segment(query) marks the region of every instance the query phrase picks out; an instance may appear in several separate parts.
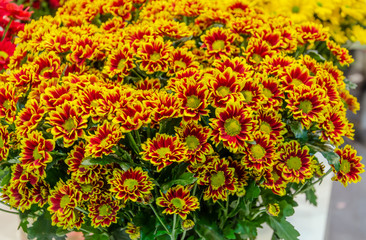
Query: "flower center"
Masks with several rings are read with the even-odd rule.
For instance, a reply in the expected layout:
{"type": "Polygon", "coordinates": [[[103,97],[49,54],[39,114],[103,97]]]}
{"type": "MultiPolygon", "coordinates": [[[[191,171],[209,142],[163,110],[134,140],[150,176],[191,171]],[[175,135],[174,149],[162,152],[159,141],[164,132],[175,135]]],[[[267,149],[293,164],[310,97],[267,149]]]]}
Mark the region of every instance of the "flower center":
{"type": "Polygon", "coordinates": [[[185,201],[179,198],[173,198],[171,201],[171,202],[174,206],[175,208],[179,209],[183,209],[184,205],[185,205],[185,201]]]}
{"type": "Polygon", "coordinates": [[[295,78],[295,79],[292,80],[292,84],[296,87],[297,87],[303,84],[304,83],[300,80],[295,78]]]}
{"type": "Polygon", "coordinates": [[[84,193],[90,193],[92,189],[93,188],[91,184],[83,184],[82,183],[81,188],[84,193]]]}
{"type": "Polygon", "coordinates": [[[99,208],[99,215],[103,217],[108,216],[112,213],[112,210],[110,206],[105,204],[103,205],[99,208]]]}
{"type": "Polygon", "coordinates": [[[293,6],[292,11],[294,13],[299,13],[300,11],[300,7],[296,6],[293,6]]]}
{"type": "Polygon", "coordinates": [[[9,108],[10,110],[11,105],[9,100],[5,100],[3,103],[3,107],[8,110],[9,108]]]}
{"type": "Polygon", "coordinates": [[[252,60],[256,63],[260,63],[261,62],[263,58],[258,54],[253,54],[252,56],[252,60]]]}
{"type": "Polygon", "coordinates": [[[195,136],[190,135],[185,138],[185,140],[187,145],[189,149],[189,150],[193,150],[197,148],[200,144],[199,139],[195,136]]]}
{"type": "Polygon", "coordinates": [[[286,163],[287,167],[291,170],[293,169],[294,170],[299,170],[302,166],[302,162],[300,158],[298,157],[290,157],[287,161],[286,163]]]}
{"type": "Polygon", "coordinates": [[[263,90],[263,94],[268,98],[272,98],[273,94],[269,89],[265,88],[263,90]]]}
{"type": "Polygon", "coordinates": [[[68,118],[62,126],[65,127],[63,128],[69,132],[71,132],[71,130],[75,128],[74,120],[72,118],[68,118]]]}
{"type": "Polygon", "coordinates": [[[215,50],[223,50],[225,47],[225,42],[222,40],[216,40],[212,45],[212,49],[215,50]]]}
{"type": "Polygon", "coordinates": [[[261,159],[266,155],[266,151],[265,150],[261,145],[256,144],[252,146],[250,150],[252,154],[252,156],[256,159],[261,159]]]}
{"type": "Polygon", "coordinates": [[[266,122],[262,122],[260,126],[260,131],[264,132],[265,133],[270,134],[272,131],[272,129],[270,125],[268,125],[270,124],[266,122]]]}
{"type": "Polygon", "coordinates": [[[210,181],[211,179],[211,185],[215,188],[217,189],[222,186],[225,185],[225,176],[223,171],[220,171],[215,174],[211,176],[210,181]]]}
{"type": "Polygon", "coordinates": [[[60,207],[63,208],[65,208],[71,201],[70,197],[68,195],[64,195],[61,199],[60,203],[60,207]]]}
{"type": "Polygon", "coordinates": [[[150,60],[152,61],[156,61],[160,60],[161,56],[160,57],[160,53],[155,52],[150,56],[150,60]]]}
{"type": "Polygon", "coordinates": [[[217,91],[218,91],[219,96],[224,97],[230,94],[231,92],[229,88],[225,86],[220,86],[217,91]]]}
{"type": "Polygon", "coordinates": [[[273,173],[272,171],[272,177],[274,180],[274,182],[278,181],[280,178],[281,177],[277,174],[278,173],[274,171],[273,173]]]}
{"type": "Polygon", "coordinates": [[[238,120],[236,119],[230,118],[232,119],[227,119],[224,124],[224,128],[226,133],[231,136],[235,136],[239,134],[241,131],[241,126],[238,120]]]}
{"type": "Polygon", "coordinates": [[[186,68],[187,66],[185,62],[177,60],[177,61],[174,62],[176,66],[179,66],[181,68],[186,68]]]}
{"type": "Polygon", "coordinates": [[[253,93],[250,91],[244,91],[243,94],[244,97],[246,102],[248,103],[252,101],[253,99],[253,93]]]}
{"type": "Polygon", "coordinates": [[[170,152],[170,149],[167,147],[161,147],[163,148],[159,148],[157,151],[157,152],[159,155],[159,157],[165,157],[168,152],[170,152]]]}
{"type": "Polygon", "coordinates": [[[313,106],[311,102],[307,100],[303,101],[301,101],[299,107],[304,113],[308,114],[313,108],[313,106]]]}
{"type": "Polygon", "coordinates": [[[8,58],[9,56],[6,52],[2,51],[0,51],[0,59],[4,60],[8,58]]]}
{"type": "Polygon", "coordinates": [[[344,174],[348,174],[351,170],[351,166],[350,162],[346,160],[342,160],[340,168],[340,172],[341,170],[344,174]]]}
{"type": "Polygon", "coordinates": [[[128,190],[131,191],[135,189],[136,187],[137,185],[138,187],[138,181],[135,179],[126,179],[123,184],[124,187],[127,187],[128,190]]]}
{"type": "Polygon", "coordinates": [[[187,97],[187,107],[193,108],[195,109],[199,106],[201,102],[199,98],[195,95],[190,95],[192,96],[187,97]]]}
{"type": "Polygon", "coordinates": [[[118,64],[117,69],[123,69],[124,68],[126,64],[124,63],[126,63],[126,59],[120,59],[119,63],[118,64]]]}
{"type": "Polygon", "coordinates": [[[39,75],[43,75],[44,73],[45,72],[51,69],[51,67],[46,67],[42,68],[42,69],[39,74],[39,75]]]}
{"type": "Polygon", "coordinates": [[[40,159],[41,157],[42,159],[42,155],[38,152],[38,148],[36,147],[33,151],[33,158],[36,160],[40,159]]]}

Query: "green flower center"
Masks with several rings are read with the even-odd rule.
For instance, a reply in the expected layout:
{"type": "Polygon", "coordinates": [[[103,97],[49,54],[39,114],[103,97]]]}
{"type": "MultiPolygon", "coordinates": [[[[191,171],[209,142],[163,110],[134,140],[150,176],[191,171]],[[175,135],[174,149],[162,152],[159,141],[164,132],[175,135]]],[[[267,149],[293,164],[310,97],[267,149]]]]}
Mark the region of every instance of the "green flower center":
{"type": "Polygon", "coordinates": [[[8,58],[9,56],[6,52],[2,51],[0,51],[0,59],[3,59],[4,60],[8,58]]]}
{"type": "Polygon", "coordinates": [[[351,170],[351,166],[350,162],[346,160],[342,160],[340,168],[340,172],[341,170],[344,174],[348,174],[351,170]]]}
{"type": "Polygon", "coordinates": [[[75,123],[74,125],[74,120],[72,118],[68,118],[62,126],[65,127],[63,128],[69,132],[72,132],[70,131],[76,127],[75,123]]]}
{"type": "Polygon", "coordinates": [[[51,67],[45,67],[40,71],[39,75],[43,75],[44,73],[45,72],[51,69],[51,67]]]}
{"type": "Polygon", "coordinates": [[[272,131],[272,129],[270,125],[268,125],[270,124],[266,122],[262,122],[260,126],[260,131],[264,132],[265,133],[270,134],[272,131]]]}
{"type": "Polygon", "coordinates": [[[117,69],[123,69],[124,68],[126,64],[124,63],[126,63],[126,59],[120,59],[119,63],[118,64],[117,69]]]}
{"type": "Polygon", "coordinates": [[[106,204],[102,205],[99,209],[99,215],[103,217],[108,216],[112,213],[112,209],[109,205],[106,204]]]}
{"type": "Polygon", "coordinates": [[[292,12],[295,13],[299,13],[300,11],[300,7],[296,6],[295,5],[292,9],[292,12]]]}
{"type": "Polygon", "coordinates": [[[261,159],[266,155],[266,151],[265,150],[261,145],[256,144],[254,145],[250,148],[250,152],[251,151],[253,157],[256,159],[261,159]]]}
{"type": "Polygon", "coordinates": [[[250,91],[246,91],[242,92],[242,93],[244,97],[246,102],[248,103],[252,101],[253,99],[253,93],[250,91]]]}
{"type": "Polygon", "coordinates": [[[216,40],[212,45],[212,49],[215,50],[223,50],[225,47],[225,42],[222,40],[216,40]]]}
{"type": "Polygon", "coordinates": [[[180,67],[181,68],[186,68],[187,67],[185,62],[177,60],[178,61],[173,62],[176,63],[174,64],[180,67]]]}
{"type": "Polygon", "coordinates": [[[253,54],[252,56],[252,60],[256,63],[260,63],[263,59],[259,54],[253,54]]]}
{"type": "Polygon", "coordinates": [[[224,97],[230,94],[231,92],[229,88],[225,86],[221,86],[217,89],[219,96],[224,97]]]}
{"type": "Polygon", "coordinates": [[[300,103],[299,108],[305,113],[307,114],[312,111],[313,107],[312,103],[310,101],[306,100],[301,102],[300,103]]]}
{"type": "Polygon", "coordinates": [[[223,171],[221,171],[217,172],[218,173],[212,175],[210,179],[211,181],[211,185],[215,188],[217,189],[222,186],[225,185],[225,175],[223,171]]]}
{"type": "Polygon", "coordinates": [[[201,102],[199,98],[195,95],[190,95],[192,96],[187,97],[187,107],[196,109],[198,106],[199,108],[199,106],[201,102]]]}
{"type": "Polygon", "coordinates": [[[88,193],[92,191],[93,187],[91,184],[83,184],[82,183],[81,188],[84,193],[88,193]]]}
{"type": "Polygon", "coordinates": [[[179,198],[173,198],[171,201],[171,202],[174,206],[175,208],[179,209],[183,209],[184,205],[185,205],[185,201],[179,198]]]}
{"type": "Polygon", "coordinates": [[[273,173],[272,171],[272,178],[273,178],[275,182],[279,180],[280,178],[281,177],[277,174],[278,173],[274,171],[273,173]]]}
{"type": "Polygon", "coordinates": [[[297,87],[303,84],[304,83],[300,80],[298,79],[294,79],[293,78],[292,83],[295,87],[297,87]]]}
{"type": "Polygon", "coordinates": [[[200,144],[199,139],[195,136],[190,135],[185,138],[186,144],[188,147],[188,149],[193,150],[197,148],[200,144]]]}
{"type": "Polygon", "coordinates": [[[320,8],[321,7],[324,5],[320,2],[317,2],[317,4],[320,8]]]}
{"type": "Polygon", "coordinates": [[[169,154],[170,150],[168,147],[163,147],[161,148],[160,148],[156,150],[159,155],[159,157],[165,157],[168,152],[169,154]]]}
{"type": "Polygon", "coordinates": [[[60,203],[60,207],[63,208],[65,208],[71,201],[70,197],[68,195],[64,195],[61,199],[60,203]]]}
{"type": "Polygon", "coordinates": [[[235,136],[239,134],[241,131],[241,126],[238,120],[236,119],[230,118],[232,119],[227,119],[224,124],[224,128],[226,133],[231,136],[235,136]]]}
{"type": "Polygon", "coordinates": [[[36,161],[37,160],[42,158],[42,155],[38,152],[38,148],[36,147],[33,151],[33,157],[36,161]]]}
{"type": "Polygon", "coordinates": [[[269,89],[265,88],[263,89],[263,93],[267,98],[271,98],[273,95],[273,94],[269,89]]]}
{"type": "Polygon", "coordinates": [[[161,59],[160,53],[154,52],[155,53],[151,54],[150,59],[152,61],[157,61],[161,59]]]}
{"type": "Polygon", "coordinates": [[[11,105],[9,100],[5,100],[3,104],[3,107],[8,110],[9,108],[10,110],[11,105]]]}
{"type": "Polygon", "coordinates": [[[286,163],[287,167],[291,170],[293,169],[294,170],[299,170],[302,166],[302,162],[300,158],[298,157],[293,157],[293,156],[289,158],[286,163]]]}
{"type": "Polygon", "coordinates": [[[137,185],[138,187],[138,181],[135,179],[126,179],[123,184],[124,187],[127,187],[128,190],[131,191],[135,189],[136,187],[137,185]]]}

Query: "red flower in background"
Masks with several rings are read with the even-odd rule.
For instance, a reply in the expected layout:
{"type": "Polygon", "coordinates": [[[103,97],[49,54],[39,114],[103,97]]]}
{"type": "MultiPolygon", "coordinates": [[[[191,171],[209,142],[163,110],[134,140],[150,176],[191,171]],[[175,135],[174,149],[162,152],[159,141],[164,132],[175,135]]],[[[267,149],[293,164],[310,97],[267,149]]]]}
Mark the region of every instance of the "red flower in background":
{"type": "MultiPolygon", "coordinates": [[[[6,69],[9,62],[9,57],[12,56],[15,50],[16,45],[12,43],[13,42],[6,40],[2,40],[4,41],[0,41],[0,70],[2,69],[6,69]]],[[[0,14],[1,16],[1,12],[0,14]]]]}

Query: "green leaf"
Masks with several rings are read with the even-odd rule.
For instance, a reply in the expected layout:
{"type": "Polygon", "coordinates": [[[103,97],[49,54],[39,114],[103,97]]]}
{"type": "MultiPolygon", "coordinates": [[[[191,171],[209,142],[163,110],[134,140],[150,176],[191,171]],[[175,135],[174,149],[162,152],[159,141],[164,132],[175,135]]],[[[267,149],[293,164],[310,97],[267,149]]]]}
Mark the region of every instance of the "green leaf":
{"type": "Polygon", "coordinates": [[[305,190],[306,200],[308,201],[315,206],[317,206],[317,197],[315,193],[315,188],[313,187],[311,188],[306,191],[305,190]]]}
{"type": "Polygon", "coordinates": [[[259,228],[261,224],[255,221],[250,221],[242,220],[240,221],[239,221],[234,230],[235,233],[240,234],[241,238],[244,239],[250,238],[252,239],[256,237],[257,235],[257,228],[259,228]]]}
{"type": "Polygon", "coordinates": [[[185,186],[191,184],[192,184],[197,181],[197,178],[195,178],[193,173],[186,172],[182,174],[176,179],[174,179],[169,182],[161,186],[163,192],[166,192],[169,188],[175,184],[185,186]]]}
{"type": "Polygon", "coordinates": [[[85,237],[85,240],[110,240],[109,235],[106,233],[100,233],[102,234],[97,234],[89,235],[85,237]]]}
{"type": "Polygon", "coordinates": [[[295,212],[293,206],[286,201],[285,200],[281,200],[283,201],[280,201],[279,205],[281,210],[280,214],[282,215],[280,216],[286,216],[284,217],[292,216],[294,213],[295,212]]]}
{"type": "Polygon", "coordinates": [[[293,121],[288,124],[289,125],[292,132],[295,136],[295,138],[305,141],[307,141],[308,135],[307,131],[303,127],[301,123],[302,122],[294,121],[293,121]]]}
{"type": "Polygon", "coordinates": [[[259,195],[261,191],[259,187],[253,180],[249,185],[247,189],[246,190],[245,199],[249,201],[251,201],[256,198],[258,198],[259,195]]]}
{"type": "Polygon", "coordinates": [[[278,219],[278,218],[270,216],[268,224],[269,224],[279,238],[286,240],[297,240],[300,235],[298,231],[294,228],[292,224],[291,224],[283,218],[278,219]]]}
{"type": "Polygon", "coordinates": [[[1,181],[0,186],[3,186],[8,184],[11,178],[11,169],[8,167],[4,168],[6,169],[0,171],[0,177],[1,181]]]}
{"type": "Polygon", "coordinates": [[[51,216],[50,215],[48,211],[46,211],[41,215],[33,222],[32,226],[28,227],[28,232],[27,230],[28,238],[28,239],[47,240],[52,239],[59,240],[63,240],[67,237],[63,236],[57,236],[56,232],[57,233],[58,229],[56,226],[52,226],[51,216]]]}
{"type": "Polygon", "coordinates": [[[236,237],[234,229],[230,228],[225,228],[223,233],[226,238],[229,239],[236,239],[236,237]]]}
{"type": "Polygon", "coordinates": [[[307,54],[318,62],[323,62],[327,60],[317,52],[319,51],[313,50],[309,50],[308,49],[307,54]]]}
{"type": "Polygon", "coordinates": [[[334,166],[335,170],[338,171],[340,170],[340,159],[339,155],[332,151],[329,151],[325,152],[321,152],[321,153],[327,160],[329,164],[334,166]]]}

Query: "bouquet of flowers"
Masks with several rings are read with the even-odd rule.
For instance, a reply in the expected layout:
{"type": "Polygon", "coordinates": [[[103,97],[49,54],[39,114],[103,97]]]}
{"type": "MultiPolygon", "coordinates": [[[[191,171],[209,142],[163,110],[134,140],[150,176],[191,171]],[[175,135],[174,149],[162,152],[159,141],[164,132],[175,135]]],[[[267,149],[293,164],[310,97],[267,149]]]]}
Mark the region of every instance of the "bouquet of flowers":
{"type": "Polygon", "coordinates": [[[45,16],[26,25],[15,40],[17,46],[6,70],[0,76],[0,167],[1,203],[16,209],[21,219],[20,227],[33,239],[63,239],[69,231],[81,231],[87,239],[255,239],[258,229],[266,222],[274,231],[273,239],[296,239],[300,235],[286,219],[294,213],[296,195],[304,193],[311,203],[316,204],[314,185],[330,173],[334,174],[333,179],[345,185],[359,181],[364,168],[360,158],[351,146],[340,147],[344,137],[353,138],[353,126],[346,118],[347,109],[356,112],[359,108],[357,101],[349,92],[350,85],[340,69],[353,61],[347,50],[332,40],[326,28],[311,22],[296,24],[285,16],[269,16],[262,8],[253,6],[244,1],[176,0],[69,0],[59,8],[55,16],[45,16]],[[321,155],[329,161],[326,165],[318,161],[321,155]]]}

